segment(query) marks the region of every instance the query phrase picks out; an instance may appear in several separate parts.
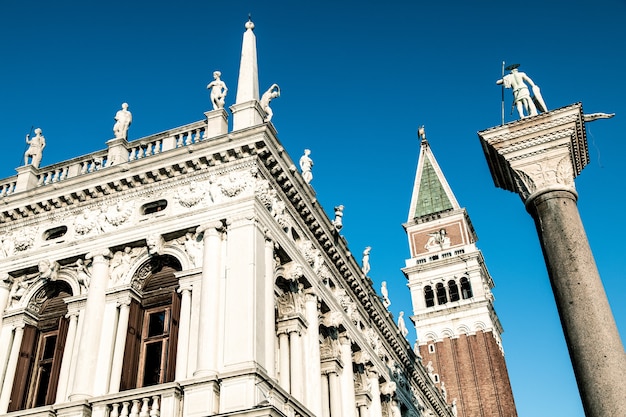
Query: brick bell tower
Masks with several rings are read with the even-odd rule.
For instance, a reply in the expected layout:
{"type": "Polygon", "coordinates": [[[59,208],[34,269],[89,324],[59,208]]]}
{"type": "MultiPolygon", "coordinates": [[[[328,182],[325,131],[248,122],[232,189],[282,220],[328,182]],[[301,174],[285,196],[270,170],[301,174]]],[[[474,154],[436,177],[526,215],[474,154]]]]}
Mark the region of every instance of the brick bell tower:
{"type": "Polygon", "coordinates": [[[466,210],[460,207],[432,152],[422,127],[418,130],[421,146],[408,220],[404,226],[408,236],[411,256],[403,270],[411,293],[413,309],[413,319],[418,337],[416,349],[434,382],[442,391],[458,417],[513,417],[517,415],[501,343],[502,327],[494,310],[492,290],[494,284],[485,264],[482,254],[475,244],[477,237],[466,210]]]}

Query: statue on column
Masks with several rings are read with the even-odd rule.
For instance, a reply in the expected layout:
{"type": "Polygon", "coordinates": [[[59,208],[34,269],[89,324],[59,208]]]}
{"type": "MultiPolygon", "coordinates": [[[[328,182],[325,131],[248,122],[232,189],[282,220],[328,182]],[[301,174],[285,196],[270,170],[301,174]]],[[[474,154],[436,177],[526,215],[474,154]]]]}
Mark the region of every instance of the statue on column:
{"type": "Polygon", "coordinates": [[[270,106],[270,102],[275,98],[280,97],[280,89],[278,85],[274,83],[270,87],[262,96],[260,102],[261,108],[266,112],[266,116],[264,120],[266,122],[270,122],[273,116],[273,112],[270,106]]]}
{"type": "Polygon", "coordinates": [[[29,156],[31,160],[30,164],[35,168],[39,168],[40,163],[42,158],[43,150],[46,145],[45,138],[42,134],[42,129],[37,127],[34,131],[36,135],[31,139],[29,134],[26,135],[26,142],[29,146],[24,155],[24,164],[27,165],[29,164],[29,156]]]}
{"type": "Polygon", "coordinates": [[[228,89],[225,83],[220,79],[221,75],[221,71],[214,71],[213,76],[214,80],[207,85],[207,89],[211,89],[210,96],[214,110],[223,109],[225,104],[225,98],[227,94],[228,89]]]}
{"type": "Polygon", "coordinates": [[[299,162],[303,178],[308,185],[313,179],[312,170],[313,162],[309,155],[312,152],[308,149],[304,149],[304,155],[300,158],[299,162]]]}
{"type": "Polygon", "coordinates": [[[127,139],[128,131],[129,127],[132,122],[132,113],[128,109],[128,103],[122,103],[122,109],[117,112],[114,119],[116,120],[113,129],[114,135],[115,133],[115,138],[120,138],[127,139]]]}
{"type": "Polygon", "coordinates": [[[503,84],[505,88],[511,88],[513,93],[513,105],[516,106],[520,119],[529,116],[534,116],[538,114],[538,110],[542,112],[546,112],[547,108],[541,94],[539,87],[523,72],[518,71],[519,64],[511,64],[504,69],[511,72],[495,83],[499,85],[503,84]],[[533,95],[532,97],[526,84],[531,86],[533,95]]]}

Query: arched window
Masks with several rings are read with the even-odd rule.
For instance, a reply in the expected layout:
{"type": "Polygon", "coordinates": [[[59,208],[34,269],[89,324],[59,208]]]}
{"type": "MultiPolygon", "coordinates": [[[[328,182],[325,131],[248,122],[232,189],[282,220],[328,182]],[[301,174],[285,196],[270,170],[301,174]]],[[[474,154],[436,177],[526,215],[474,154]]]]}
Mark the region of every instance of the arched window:
{"type": "Polygon", "coordinates": [[[178,330],[178,324],[180,313],[180,297],[177,292],[178,280],[174,273],[182,269],[180,263],[175,258],[168,256],[154,257],[139,268],[133,280],[133,284],[142,294],[141,302],[135,301],[131,302],[123,368],[120,386],[120,390],[132,389],[174,381],[178,330]]]}
{"type": "Polygon", "coordinates": [[[436,290],[437,300],[438,304],[441,305],[446,304],[448,300],[447,299],[446,289],[442,283],[438,283],[436,286],[436,290]]]}
{"type": "Polygon", "coordinates": [[[63,281],[51,281],[41,288],[28,305],[28,309],[36,319],[35,325],[25,325],[8,412],[53,404],[56,399],[56,393],[68,326],[67,313],[67,306],[63,299],[72,295],[71,287],[63,281]]]}
{"type": "Polygon", "coordinates": [[[435,305],[434,300],[434,293],[431,286],[426,286],[424,289],[424,294],[426,305],[426,307],[431,307],[435,305]]]}
{"type": "Polygon", "coordinates": [[[448,282],[448,290],[451,302],[458,301],[460,298],[459,293],[459,289],[456,282],[457,281],[451,280],[449,281],[448,282]]]}
{"type": "Polygon", "coordinates": [[[465,299],[472,298],[473,296],[471,285],[469,281],[466,277],[462,277],[460,282],[461,284],[461,290],[462,298],[465,299]]]}

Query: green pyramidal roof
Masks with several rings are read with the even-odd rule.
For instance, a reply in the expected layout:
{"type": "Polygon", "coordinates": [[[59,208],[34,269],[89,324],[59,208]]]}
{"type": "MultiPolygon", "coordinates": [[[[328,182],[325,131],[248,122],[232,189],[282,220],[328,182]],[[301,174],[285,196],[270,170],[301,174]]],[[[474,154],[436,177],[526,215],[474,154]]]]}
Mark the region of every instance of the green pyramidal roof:
{"type": "Polygon", "coordinates": [[[454,208],[429,158],[425,158],[422,174],[419,187],[419,192],[415,209],[414,217],[420,217],[454,208]]]}

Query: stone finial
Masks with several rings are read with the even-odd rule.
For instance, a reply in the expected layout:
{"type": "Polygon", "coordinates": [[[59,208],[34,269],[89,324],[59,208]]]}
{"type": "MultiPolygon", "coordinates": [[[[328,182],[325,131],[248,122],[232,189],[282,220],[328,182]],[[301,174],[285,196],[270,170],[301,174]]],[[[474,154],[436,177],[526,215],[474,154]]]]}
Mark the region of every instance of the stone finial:
{"type": "Polygon", "coordinates": [[[26,134],[26,142],[29,146],[24,155],[24,165],[29,165],[29,157],[30,159],[30,165],[36,168],[39,168],[43,153],[43,149],[45,148],[46,144],[45,138],[42,134],[42,128],[37,128],[34,130],[35,134],[34,138],[30,138],[30,134],[26,134]]]}
{"type": "Polygon", "coordinates": [[[547,108],[541,94],[539,86],[534,83],[531,78],[523,72],[518,71],[519,64],[512,64],[504,69],[511,72],[495,82],[496,84],[505,86],[503,88],[511,88],[513,93],[513,104],[517,109],[520,118],[538,115],[538,110],[541,112],[546,112],[547,108]],[[532,93],[532,97],[527,85],[531,85],[532,93]]]}

